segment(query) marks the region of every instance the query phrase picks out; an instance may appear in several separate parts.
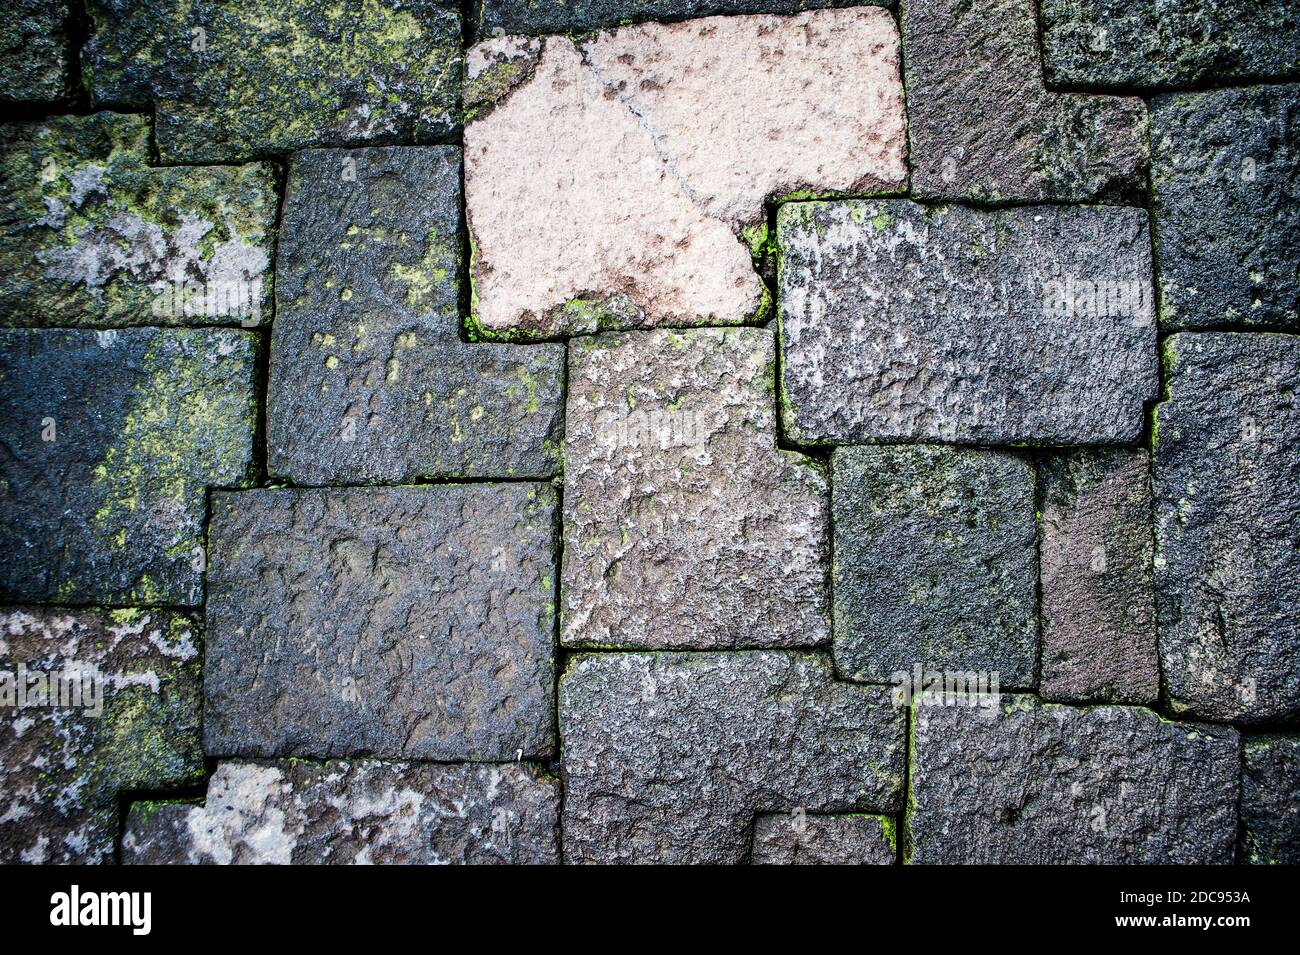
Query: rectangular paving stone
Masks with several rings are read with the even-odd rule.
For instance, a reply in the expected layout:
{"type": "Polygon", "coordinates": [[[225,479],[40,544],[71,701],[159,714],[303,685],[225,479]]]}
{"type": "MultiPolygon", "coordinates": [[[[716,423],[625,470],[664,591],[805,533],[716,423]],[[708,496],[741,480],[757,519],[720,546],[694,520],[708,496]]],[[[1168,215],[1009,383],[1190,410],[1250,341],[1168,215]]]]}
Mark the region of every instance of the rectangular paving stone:
{"type": "Polygon", "coordinates": [[[88,0],[90,34],[81,56],[92,103],[120,108],[155,107],[158,147],[163,162],[227,162],[285,153],[307,147],[397,143],[449,135],[458,125],[461,19],[453,5],[432,0],[372,0],[303,4],[288,0],[250,0],[237,4],[213,0],[88,0]]]}
{"type": "Polygon", "coordinates": [[[183,786],[197,782],[205,772],[200,739],[200,645],[197,628],[184,614],[152,610],[71,610],[31,606],[0,609],[0,783],[0,864],[111,864],[119,831],[118,797],[123,791],[183,786]]]}
{"type": "Polygon", "coordinates": [[[277,315],[273,333],[268,418],[269,470],[301,484],[392,482],[451,477],[550,477],[558,471],[563,428],[564,347],[558,344],[529,346],[469,344],[459,340],[460,266],[462,253],[461,152],[453,146],[304,151],[292,157],[278,253],[277,315]]]}
{"type": "Polygon", "coordinates": [[[205,749],[212,756],[372,756],[442,760],[506,760],[549,757],[554,747],[554,654],[555,494],[548,485],[520,482],[511,484],[339,489],[263,490],[213,495],[205,663],[205,749]]]}
{"type": "Polygon", "coordinates": [[[570,343],[565,475],[561,642],[569,646],[703,649],[748,646],[808,646],[828,640],[825,560],[828,548],[828,497],[825,475],[814,459],[775,447],[774,345],[771,333],[760,328],[611,333],[570,343]]]}
{"type": "MultiPolygon", "coordinates": [[[[534,0],[484,0],[478,7],[478,35],[482,38],[500,33],[521,34],[575,33],[647,20],[673,21],[712,16],[762,13],[795,14],[811,9],[858,5],[852,0],[568,0],[562,3],[539,3],[534,0]]],[[[874,5],[887,6],[886,0],[866,0],[874,5]]]]}
{"type": "Polygon", "coordinates": [[[124,864],[417,864],[555,864],[559,862],[558,823],[560,796],[556,781],[523,764],[489,765],[413,763],[355,759],[316,763],[294,761],[231,761],[219,763],[202,806],[176,802],[135,802],[131,808],[122,845],[124,864]]]}
{"type": "Polygon", "coordinates": [[[878,683],[894,682],[895,673],[912,673],[918,664],[923,672],[996,674],[1000,686],[1026,688],[1037,684],[1036,564],[1033,467],[1026,459],[1002,452],[923,446],[837,448],[832,456],[834,652],[838,672],[852,679],[878,683]]]}
{"type": "Polygon", "coordinates": [[[887,11],[869,6],[794,15],[717,17],[672,24],[641,24],[579,38],[498,37],[477,45],[467,54],[466,199],[472,250],[472,323],[476,334],[502,338],[541,338],[630,327],[735,324],[767,314],[767,290],[755,271],[752,251],[766,242],[766,200],[794,193],[895,192],[906,185],[905,126],[897,25],[887,11]]]}
{"type": "Polygon", "coordinates": [[[1194,86],[1294,76],[1300,71],[1300,8],[1286,0],[1042,0],[1043,61],[1048,83],[1127,90],[1194,86]]]}
{"type": "Polygon", "coordinates": [[[797,812],[790,814],[771,814],[759,816],[755,824],[752,864],[773,865],[893,865],[896,858],[896,839],[893,819],[888,817],[859,814],[827,815],[809,815],[797,812]]]}
{"type": "Polygon", "coordinates": [[[1042,695],[1047,700],[1154,703],[1159,696],[1159,669],[1157,663],[1149,459],[1147,451],[1132,449],[1085,449],[1051,457],[1044,466],[1040,556],[1041,562],[1042,695]]]}
{"type": "Polygon", "coordinates": [[[1051,92],[1044,83],[1038,36],[1037,4],[1032,0],[910,0],[902,5],[902,25],[906,43],[906,79],[913,195],[919,198],[1033,202],[1040,201],[1082,202],[1121,197],[1141,198],[1147,157],[1145,139],[1146,111],[1138,98],[1051,92]]]}
{"type": "Polygon", "coordinates": [[[566,789],[562,826],[565,862],[738,864],[748,858],[755,814],[803,809],[808,813],[891,812],[899,808],[904,757],[903,710],[892,706],[887,688],[854,686],[835,680],[829,660],[815,655],[773,651],[744,651],[719,653],[591,654],[574,657],[560,681],[560,720],[566,789]]]}
{"type": "Polygon", "coordinates": [[[241,324],[254,325],[271,317],[271,254],[278,204],[273,168],[263,163],[229,167],[152,167],[149,156],[150,123],[146,117],[103,113],[0,125],[0,213],[6,225],[0,235],[0,272],[7,277],[0,289],[0,325],[88,326],[241,324]]]}
{"type": "Polygon", "coordinates": [[[1243,837],[1242,863],[1295,865],[1300,860],[1300,736],[1271,734],[1245,737],[1244,747],[1241,806],[1243,837]]]}
{"type": "Polygon", "coordinates": [[[989,445],[1019,443],[1100,444],[1136,442],[1144,427],[1143,402],[1155,397],[1157,385],[1156,338],[1147,216],[1141,209],[1030,207],[986,211],[962,207],[925,207],[906,200],[854,201],[783,204],[777,215],[784,430],[791,439],[804,444],[928,440],[989,445]]]}
{"type": "Polygon", "coordinates": [[[1267,326],[1300,329],[1300,204],[1294,185],[1300,150],[1300,84],[1160,96],[1152,100],[1152,180],[1154,196],[1153,220],[1158,243],[1162,330],[1267,326]]]}
{"type": "Polygon", "coordinates": [[[1231,864],[1237,839],[1240,739],[1236,730],[1195,723],[1171,723],[1148,709],[1107,705],[1081,708],[1041,703],[1032,696],[1008,695],[999,709],[923,705],[915,709],[911,756],[906,861],[924,864],[1231,864]]]}
{"type": "Polygon", "coordinates": [[[1156,430],[1153,438],[1158,639],[1168,703],[1175,710],[1214,720],[1264,724],[1293,718],[1300,710],[1300,615],[1296,587],[1300,569],[1300,417],[1294,398],[1300,385],[1300,337],[1282,334],[1180,333],[1165,339],[1166,397],[1156,408],[1156,430]]]}
{"type": "Polygon", "coordinates": [[[236,487],[252,479],[257,339],[254,333],[236,330],[143,328],[118,330],[0,329],[0,457],[3,461],[0,508],[0,600],[75,603],[197,605],[203,601],[204,525],[208,487],[236,487]]]}
{"type": "Polygon", "coordinates": [[[0,24],[0,73],[6,80],[0,91],[0,102],[16,103],[49,102],[66,99],[71,93],[68,65],[66,21],[69,15],[67,5],[61,0],[11,0],[5,19],[0,24]]]}

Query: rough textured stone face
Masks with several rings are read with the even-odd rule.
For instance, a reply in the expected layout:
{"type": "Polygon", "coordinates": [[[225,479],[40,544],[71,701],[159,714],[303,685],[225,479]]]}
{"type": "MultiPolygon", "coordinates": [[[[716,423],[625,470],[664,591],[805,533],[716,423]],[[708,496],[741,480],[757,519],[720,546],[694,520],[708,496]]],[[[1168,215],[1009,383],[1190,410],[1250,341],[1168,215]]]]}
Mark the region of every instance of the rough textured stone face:
{"type": "Polygon", "coordinates": [[[432,0],[334,0],[306,5],[289,0],[248,0],[238,5],[212,0],[89,0],[92,34],[82,54],[92,100],[101,105],[156,108],[158,149],[165,162],[226,162],[309,147],[385,143],[445,135],[456,127],[460,73],[460,13],[432,0]]]}
{"type": "Polygon", "coordinates": [[[558,836],[559,791],[555,781],[521,765],[445,765],[357,760],[313,764],[294,760],[285,762],[239,761],[221,763],[210,781],[205,805],[137,802],[129,812],[122,848],[124,864],[556,864],[559,860],[558,836]]]}
{"type": "Polygon", "coordinates": [[[270,257],[277,205],[273,170],[264,164],[223,167],[150,167],[149,162],[149,122],[146,117],[102,113],[0,125],[0,216],[6,224],[0,237],[0,272],[7,277],[0,291],[0,322],[6,325],[126,325],[255,324],[270,317],[271,291],[270,257]]]}
{"type": "Polygon", "coordinates": [[[18,103],[61,100],[70,93],[66,51],[67,37],[64,23],[69,13],[62,0],[10,0],[4,21],[0,23],[0,73],[6,80],[0,91],[0,102],[18,103]]]}
{"type": "Polygon", "coordinates": [[[655,648],[709,648],[747,646],[807,646],[827,640],[825,580],[828,528],[827,486],[824,474],[811,458],[775,448],[774,342],[764,329],[707,330],[628,332],[577,340],[571,344],[565,473],[562,641],[568,645],[655,648]]]}
{"type": "Polygon", "coordinates": [[[1057,700],[1153,703],[1160,693],[1156,646],[1149,460],[1145,450],[1079,450],[1051,458],[1045,467],[1041,525],[1042,695],[1057,700]]]}
{"type": "Polygon", "coordinates": [[[1300,710],[1300,613],[1296,588],[1300,565],[1300,417],[1294,398],[1300,385],[1300,338],[1278,334],[1180,333],[1165,340],[1167,399],[1157,407],[1154,470],[1156,561],[1159,648],[1170,707],[1212,719],[1270,723],[1292,717],[1300,710]]]}
{"type": "Polygon", "coordinates": [[[397,482],[423,477],[549,477],[558,471],[562,433],[563,346],[472,345],[459,341],[460,263],[463,254],[460,150],[444,146],[305,151],[292,158],[278,254],[277,316],[273,334],[268,433],[270,471],[303,484],[397,482]]]}
{"type": "Polygon", "coordinates": [[[29,607],[0,610],[0,766],[0,863],[111,863],[118,831],[117,795],[120,791],[189,785],[205,772],[199,734],[199,643],[194,625],[183,615],[162,611],[125,610],[107,611],[29,607]],[[26,705],[16,705],[21,684],[26,705]]]}
{"type": "Polygon", "coordinates": [[[927,208],[905,200],[787,203],[778,213],[784,426],[789,437],[804,443],[931,440],[992,444],[1026,442],[1086,444],[1134,442],[1143,429],[1143,402],[1156,396],[1157,381],[1156,341],[1147,215],[1139,209],[1036,207],[983,211],[963,207],[927,208]]]}
{"type": "Polygon", "coordinates": [[[1289,2],[1270,0],[1042,0],[1044,67],[1049,83],[1125,89],[1187,86],[1294,76],[1300,66],[1300,8],[1289,2]]]}
{"type": "Polygon", "coordinates": [[[1047,92],[1044,85],[1038,40],[1036,4],[1031,0],[911,0],[903,5],[902,21],[906,44],[906,86],[913,173],[911,186],[916,197],[1006,201],[1083,201],[1139,194],[1146,163],[1145,110],[1140,99],[1047,92]]]}
{"type": "MultiPolygon", "coordinates": [[[[757,13],[794,14],[810,9],[855,5],[848,0],[567,0],[563,3],[539,3],[534,0],[482,0],[478,20],[480,36],[490,36],[500,32],[515,34],[575,33],[642,20],[664,20],[671,21],[719,15],[753,14],[757,13]]],[[[886,4],[877,0],[870,0],[882,6],[886,4]]]]}
{"type": "Polygon", "coordinates": [[[3,460],[0,508],[0,600],[196,605],[202,601],[206,491],[209,486],[239,486],[251,477],[255,420],[254,385],[257,345],[253,333],[224,329],[0,330],[0,454],[3,460]]]}
{"type": "Polygon", "coordinates": [[[549,756],[553,747],[555,497],[548,485],[520,484],[314,490],[264,490],[213,495],[205,668],[204,746],[210,755],[334,757],[359,754],[443,760],[499,760],[549,756]]]}
{"type": "Polygon", "coordinates": [[[1236,730],[1193,723],[1170,723],[1148,709],[1113,706],[1078,708],[1040,703],[1031,696],[1005,696],[1001,708],[918,706],[911,755],[907,856],[912,863],[1045,864],[1221,864],[1233,862],[1236,838],[1240,738],[1236,730]]]}
{"type": "Polygon", "coordinates": [[[1244,746],[1241,807],[1243,835],[1243,862],[1254,864],[1295,864],[1300,862],[1300,736],[1271,736],[1247,737],[1244,746]]]}
{"type": "Polygon", "coordinates": [[[915,671],[997,673],[1001,687],[1030,687],[1036,684],[1037,651],[1034,498],[1034,473],[1029,461],[1007,453],[926,446],[839,448],[832,455],[834,549],[834,652],[838,670],[851,679],[889,683],[893,674],[915,671]]]}
{"type": "Polygon", "coordinates": [[[1300,329],[1300,203],[1294,185],[1295,170],[1300,163],[1300,84],[1162,96],[1152,100],[1152,178],[1155,198],[1154,220],[1160,245],[1161,326],[1165,330],[1264,325],[1300,329]]]}
{"type": "Polygon", "coordinates": [[[560,718],[566,788],[562,831],[566,862],[737,863],[747,858],[755,815],[804,808],[807,813],[898,810],[903,776],[903,710],[893,707],[886,687],[857,687],[834,680],[829,660],[813,655],[767,651],[725,653],[584,655],[576,658],[560,681],[560,718]]]}
{"type": "Polygon", "coordinates": [[[475,320],[487,334],[534,337],[618,327],[740,322],[764,305],[764,291],[743,240],[761,241],[766,197],[798,192],[875,191],[901,189],[906,179],[904,120],[897,28],[890,14],[876,7],[812,12],[789,18],[754,16],[625,27],[580,42],[559,36],[531,42],[513,36],[489,41],[469,53],[468,100],[477,117],[466,128],[466,193],[471,236],[476,245],[473,266],[475,320]]]}
{"type": "Polygon", "coordinates": [[[842,815],[771,814],[758,817],[755,826],[752,862],[756,864],[783,865],[893,865],[896,857],[894,821],[887,817],[860,814],[842,815]]]}

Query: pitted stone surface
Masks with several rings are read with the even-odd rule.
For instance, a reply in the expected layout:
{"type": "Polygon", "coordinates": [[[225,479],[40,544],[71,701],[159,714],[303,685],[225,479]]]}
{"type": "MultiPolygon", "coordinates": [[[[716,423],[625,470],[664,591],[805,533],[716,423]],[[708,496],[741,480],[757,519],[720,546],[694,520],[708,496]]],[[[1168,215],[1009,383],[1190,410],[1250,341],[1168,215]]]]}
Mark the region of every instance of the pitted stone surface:
{"type": "Polygon", "coordinates": [[[0,73],[6,81],[0,91],[0,102],[46,102],[60,100],[68,96],[70,92],[66,47],[68,40],[65,26],[68,10],[63,0],[9,0],[4,20],[0,24],[0,73]]]}
{"type": "Polygon", "coordinates": [[[220,763],[210,782],[205,805],[136,802],[129,812],[122,848],[124,864],[556,864],[559,860],[558,836],[559,792],[556,782],[523,765],[442,765],[364,760],[311,763],[296,761],[236,761],[220,763]]]}
{"type": "Polygon", "coordinates": [[[912,863],[1039,864],[1224,864],[1233,862],[1236,838],[1240,738],[1236,730],[1193,723],[1170,723],[1148,709],[1113,706],[1080,708],[1040,703],[1031,696],[1004,696],[1002,708],[923,706],[916,708],[911,758],[907,857],[912,863]]]}
{"type": "Polygon", "coordinates": [[[1162,330],[1262,325],[1300,329],[1300,200],[1293,181],[1300,162],[1300,84],[1162,96],[1153,99],[1151,140],[1155,227],[1159,242],[1162,330]]]}
{"type": "Polygon", "coordinates": [[[1300,864],[1300,736],[1271,735],[1246,738],[1243,748],[1244,754],[1241,807],[1243,835],[1243,862],[1251,864],[1300,864]]]}
{"type": "Polygon", "coordinates": [[[7,277],[0,291],[0,325],[96,325],[254,324],[270,316],[271,290],[270,257],[277,207],[273,170],[265,164],[224,167],[149,167],[149,123],[146,117],[99,113],[0,126],[0,272],[7,277]]]}
{"type": "MultiPolygon", "coordinates": [[[[857,5],[853,0],[568,0],[562,3],[540,3],[535,0],[482,0],[478,20],[480,37],[491,36],[500,31],[510,34],[578,33],[589,30],[619,26],[633,21],[650,20],[672,21],[721,15],[766,13],[777,14],[795,14],[810,9],[857,5]]],[[[882,0],[867,0],[881,6],[888,5],[882,0]]]]}
{"type": "Polygon", "coordinates": [[[272,342],[268,437],[270,471],[303,484],[398,482],[424,477],[549,477],[558,471],[562,433],[563,345],[474,345],[459,341],[460,261],[463,251],[459,149],[445,146],[305,151],[292,157],[278,256],[277,313],[272,342]]]}
{"type": "Polygon", "coordinates": [[[743,241],[762,239],[765,198],[786,193],[897,190],[906,180],[904,121],[897,28],[889,12],[876,8],[813,11],[790,18],[754,16],[632,26],[581,41],[552,36],[537,44],[510,37],[488,41],[469,53],[471,108],[479,111],[465,131],[467,207],[474,254],[475,320],[486,334],[533,337],[624,327],[740,322],[764,306],[764,291],[743,241]]]}
{"type": "Polygon", "coordinates": [[[830,815],[767,814],[756,819],[752,863],[757,864],[782,865],[891,865],[895,862],[896,852],[893,820],[886,817],[860,814],[830,815]]]}
{"type": "Polygon", "coordinates": [[[1300,418],[1295,399],[1300,385],[1300,337],[1274,334],[1180,333],[1165,340],[1167,399],[1157,407],[1153,485],[1155,501],[1156,571],[1159,648],[1170,707],[1210,719],[1273,723],[1300,713],[1300,613],[1296,585],[1300,572],[1300,418]]]}
{"type": "Polygon", "coordinates": [[[1029,461],[1008,453],[927,446],[837,448],[832,457],[834,549],[834,652],[838,671],[852,679],[883,683],[920,665],[922,671],[997,673],[1000,686],[1025,688],[1036,684],[1037,659],[1034,473],[1029,461]]]}
{"type": "Polygon", "coordinates": [[[969,199],[979,201],[1087,201],[1140,194],[1146,164],[1145,109],[1140,99],[1049,92],[1044,84],[1038,38],[1037,7],[1033,0],[910,0],[902,6],[902,23],[907,46],[906,81],[914,196],[921,198],[969,199]]]}
{"type": "Polygon", "coordinates": [[[374,756],[453,760],[496,760],[549,756],[553,748],[555,496],[549,485],[523,483],[316,490],[263,490],[213,495],[208,586],[204,734],[206,752],[218,756],[374,756]]]}
{"type": "Polygon", "coordinates": [[[571,342],[565,474],[562,641],[567,645],[654,648],[701,648],[812,645],[827,640],[825,577],[828,508],[826,478],[812,458],[775,448],[774,344],[770,332],[760,329],[617,332],[571,342]]]}
{"type": "Polygon", "coordinates": [[[983,211],[962,207],[924,207],[905,200],[786,203],[778,213],[784,426],[789,437],[804,443],[860,442],[870,440],[937,440],[991,445],[1024,442],[1089,444],[1135,442],[1143,429],[1143,402],[1156,397],[1157,365],[1147,214],[1137,209],[1038,207],[983,211]]]}
{"type": "Polygon", "coordinates": [[[304,5],[293,0],[249,0],[236,4],[213,0],[89,0],[91,35],[82,54],[91,97],[97,105],[156,109],[158,150],[165,162],[229,162],[309,147],[389,143],[449,134],[456,126],[461,69],[459,12],[434,0],[332,0],[304,5]]]}
{"type": "Polygon", "coordinates": [[[1050,459],[1045,468],[1041,526],[1042,697],[1055,700],[1154,703],[1160,693],[1156,645],[1149,459],[1145,450],[1092,450],[1073,451],[1050,459]]]}
{"type": "Polygon", "coordinates": [[[1044,65],[1048,83],[1119,89],[1177,87],[1294,76],[1300,71],[1300,8],[1287,0],[1042,0],[1044,65]]]}
{"type": "Polygon", "coordinates": [[[204,771],[199,729],[199,639],[190,619],[172,612],[133,610],[102,611],[31,607],[0,610],[0,767],[0,863],[111,863],[119,830],[117,796],[122,791],[188,785],[200,779],[204,771]],[[19,682],[25,686],[27,706],[16,706],[19,682]],[[45,703],[37,703],[38,677],[46,689],[45,703]]]}
{"type": "Polygon", "coordinates": [[[901,806],[904,711],[892,705],[887,688],[855,686],[835,681],[829,662],[820,656],[774,651],[742,651],[725,653],[599,654],[578,656],[560,681],[560,719],[566,788],[562,827],[566,862],[737,863],[747,858],[754,814],[768,812],[892,812],[901,806]]]}
{"type": "Polygon", "coordinates": [[[254,382],[257,348],[254,333],[222,329],[146,329],[110,330],[0,329],[0,458],[3,462],[0,506],[0,600],[197,605],[203,600],[203,537],[208,486],[239,486],[251,478],[255,421],[254,382]]]}

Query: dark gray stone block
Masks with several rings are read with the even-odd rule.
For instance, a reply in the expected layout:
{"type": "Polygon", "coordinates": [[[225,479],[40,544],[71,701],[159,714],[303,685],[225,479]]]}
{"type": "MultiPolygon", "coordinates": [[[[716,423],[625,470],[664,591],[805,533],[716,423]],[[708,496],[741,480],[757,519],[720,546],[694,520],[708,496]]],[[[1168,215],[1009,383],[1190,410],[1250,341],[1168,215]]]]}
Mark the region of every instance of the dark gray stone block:
{"type": "Polygon", "coordinates": [[[896,841],[894,821],[888,817],[859,814],[829,815],[808,815],[797,810],[793,814],[760,816],[755,823],[752,863],[775,865],[892,865],[896,858],[896,841]]]}
{"type": "Polygon", "coordinates": [[[709,16],[764,13],[791,14],[811,9],[865,5],[888,6],[887,0],[866,0],[865,4],[850,0],[567,0],[561,3],[546,3],[535,0],[482,0],[478,21],[478,37],[482,38],[502,33],[533,35],[556,33],[578,33],[594,29],[616,27],[629,22],[683,20],[709,16]]]}
{"type": "Polygon", "coordinates": [[[63,0],[10,0],[4,20],[0,22],[0,73],[6,80],[0,91],[0,102],[20,103],[57,101],[69,97],[70,91],[67,53],[68,39],[66,28],[68,9],[63,0]]]}
{"type": "Polygon", "coordinates": [[[1243,837],[1243,862],[1251,864],[1300,864],[1300,737],[1276,735],[1245,738],[1241,806],[1243,837]]]}

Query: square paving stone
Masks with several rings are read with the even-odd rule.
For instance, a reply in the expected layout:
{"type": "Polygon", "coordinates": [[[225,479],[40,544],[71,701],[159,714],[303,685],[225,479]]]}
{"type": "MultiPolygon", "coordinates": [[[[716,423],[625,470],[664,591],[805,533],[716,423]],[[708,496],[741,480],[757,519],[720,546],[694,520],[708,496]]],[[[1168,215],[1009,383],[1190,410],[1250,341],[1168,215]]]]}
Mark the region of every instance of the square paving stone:
{"type": "Polygon", "coordinates": [[[354,760],[316,763],[293,761],[223,761],[212,776],[204,805],[169,802],[135,802],[131,808],[122,845],[124,864],[420,864],[556,864],[559,860],[558,823],[560,795],[556,781],[525,765],[432,764],[354,760]]]}
{"type": "Polygon", "coordinates": [[[61,0],[10,0],[4,20],[0,24],[0,73],[6,80],[0,92],[0,102],[18,103],[55,101],[64,99],[71,94],[68,69],[66,21],[68,17],[68,6],[61,0]]]}
{"type": "Polygon", "coordinates": [[[0,503],[0,600],[78,603],[196,605],[202,602],[207,488],[213,486],[236,487],[251,480],[256,409],[253,391],[258,348],[256,334],[235,329],[130,329],[116,330],[0,329],[0,458],[3,462],[0,503]]]}
{"type": "Polygon", "coordinates": [[[571,342],[565,473],[562,642],[569,646],[703,649],[748,646],[808,646],[828,640],[825,558],[828,550],[828,493],[822,466],[802,454],[778,449],[775,442],[774,345],[771,333],[760,328],[611,333],[571,342]]]}
{"type": "Polygon", "coordinates": [[[736,324],[767,312],[768,292],[754,269],[754,250],[767,242],[765,201],[772,195],[895,192],[906,184],[905,127],[898,31],[892,16],[881,8],[859,7],[794,15],[719,17],[670,24],[639,24],[583,37],[493,38],[467,54],[466,197],[472,255],[472,319],[476,333],[504,338],[540,338],[618,328],[736,324]]]}
{"type": "Polygon", "coordinates": [[[988,445],[1020,443],[1101,444],[1136,442],[1144,427],[1144,402],[1156,396],[1158,369],[1147,213],[1127,208],[1028,207],[988,211],[962,207],[927,207],[905,200],[858,201],[783,204],[777,217],[784,429],[798,443],[857,443],[879,440],[930,440],[988,445]]]}
{"type": "Polygon", "coordinates": [[[1042,696],[1056,700],[1154,703],[1160,692],[1156,645],[1149,457],[1145,450],[1115,449],[1086,449],[1052,457],[1044,467],[1041,527],[1042,696]]]}
{"type": "Polygon", "coordinates": [[[978,201],[1090,201],[1106,198],[1141,198],[1147,159],[1145,106],[1138,98],[1051,92],[1044,83],[1038,35],[1038,5],[1032,0],[909,0],[900,6],[906,47],[906,79],[913,194],[919,198],[968,199],[978,201]]]}
{"type": "Polygon", "coordinates": [[[1156,407],[1154,474],[1158,640],[1169,706],[1207,719],[1248,722],[1278,722],[1300,714],[1300,612],[1296,584],[1300,577],[1300,415],[1295,401],[1300,385],[1300,336],[1263,333],[1180,333],[1165,339],[1166,399],[1156,407]]]}
{"type": "Polygon", "coordinates": [[[1154,226],[1158,242],[1162,330],[1265,326],[1300,329],[1300,200],[1294,183],[1300,165],[1300,84],[1161,96],[1152,101],[1152,168],[1154,226]]]}
{"type": "Polygon", "coordinates": [[[150,610],[73,610],[17,606],[0,611],[0,763],[0,863],[112,863],[119,829],[118,796],[123,791],[192,785],[203,777],[204,765],[200,741],[200,647],[196,625],[182,613],[150,610]]]}
{"type": "Polygon", "coordinates": [[[90,35],[81,56],[92,102],[119,108],[155,107],[158,149],[164,162],[229,162],[316,146],[387,144],[450,134],[458,124],[461,18],[454,5],[433,0],[370,0],[303,4],[292,0],[160,0],[88,0],[90,35]]]}
{"type": "Polygon", "coordinates": [[[896,859],[896,838],[893,818],[861,814],[829,815],[808,815],[797,810],[793,813],[782,815],[772,814],[760,816],[755,825],[752,864],[783,865],[893,865],[896,859]]]}
{"type": "Polygon", "coordinates": [[[1300,863],[1300,736],[1267,735],[1250,737],[1245,739],[1241,808],[1243,835],[1243,862],[1251,864],[1277,864],[1292,865],[1300,863]]]}
{"type": "Polygon", "coordinates": [[[277,313],[273,336],[268,421],[269,469],[300,484],[399,482],[422,478],[550,477],[559,470],[563,420],[564,347],[558,344],[530,346],[471,344],[459,340],[463,216],[461,210],[461,152],[453,146],[304,151],[292,157],[277,260],[277,313]]]}
{"type": "Polygon", "coordinates": [[[996,674],[999,686],[1027,688],[1037,683],[1036,563],[1033,467],[1027,460],[1009,453],[924,446],[837,448],[832,457],[832,519],[834,530],[834,653],[838,671],[852,679],[878,683],[893,682],[898,673],[931,672],[996,674]]]}
{"type": "Polygon", "coordinates": [[[373,756],[443,760],[505,760],[550,756],[554,745],[554,654],[555,492],[547,485],[520,482],[511,484],[337,489],[263,490],[213,496],[205,669],[205,748],[213,756],[373,756]]]}
{"type": "Polygon", "coordinates": [[[220,167],[150,166],[148,117],[106,113],[0,125],[0,213],[5,224],[0,234],[0,325],[90,326],[238,324],[255,325],[271,317],[271,251],[278,208],[274,170],[265,164],[220,167]]]}
{"type": "Polygon", "coordinates": [[[1148,709],[1106,705],[1082,708],[1040,703],[1032,696],[1003,696],[1002,707],[921,706],[914,710],[905,860],[923,864],[1231,864],[1237,839],[1240,739],[1236,730],[1194,723],[1172,723],[1148,709]]]}
{"type": "Polygon", "coordinates": [[[727,864],[746,861],[756,813],[787,813],[799,807],[808,813],[891,812],[901,807],[904,710],[893,706],[887,688],[855,686],[835,680],[828,660],[816,655],[771,651],[740,651],[723,653],[589,654],[574,657],[560,681],[560,719],[566,788],[562,825],[565,862],[611,862],[727,864]]]}

